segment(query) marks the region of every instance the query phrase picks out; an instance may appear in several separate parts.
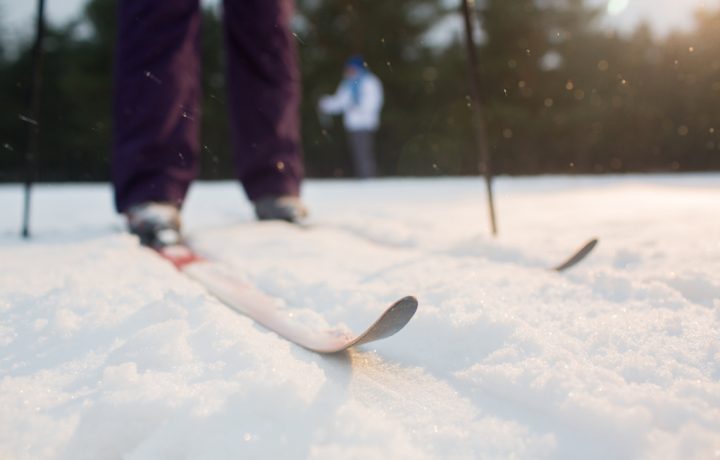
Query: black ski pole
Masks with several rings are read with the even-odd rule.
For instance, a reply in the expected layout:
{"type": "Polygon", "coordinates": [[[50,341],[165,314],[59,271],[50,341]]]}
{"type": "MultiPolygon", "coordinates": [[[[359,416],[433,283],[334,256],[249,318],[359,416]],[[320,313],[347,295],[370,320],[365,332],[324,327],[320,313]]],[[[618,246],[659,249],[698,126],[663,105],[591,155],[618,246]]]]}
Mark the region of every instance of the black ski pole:
{"type": "Polygon", "coordinates": [[[45,30],[44,14],[45,10],[45,0],[38,0],[38,5],[36,23],[36,31],[31,68],[31,82],[28,97],[28,107],[26,115],[20,118],[29,125],[26,155],[26,172],[24,192],[24,201],[22,231],[22,237],[26,238],[30,237],[30,211],[31,189],[37,174],[37,159],[40,129],[39,122],[39,113],[40,91],[42,76],[42,67],[43,45],[45,30]]]}
{"type": "Polygon", "coordinates": [[[488,207],[490,216],[491,232],[493,236],[497,236],[497,228],[492,183],[491,157],[488,146],[487,135],[481,102],[478,78],[478,66],[476,49],[474,44],[474,0],[462,0],[462,12],[464,19],[467,54],[472,108],[475,127],[475,137],[478,153],[480,170],[485,179],[488,201],[488,207]],[[472,9],[470,2],[473,3],[472,9]]]}

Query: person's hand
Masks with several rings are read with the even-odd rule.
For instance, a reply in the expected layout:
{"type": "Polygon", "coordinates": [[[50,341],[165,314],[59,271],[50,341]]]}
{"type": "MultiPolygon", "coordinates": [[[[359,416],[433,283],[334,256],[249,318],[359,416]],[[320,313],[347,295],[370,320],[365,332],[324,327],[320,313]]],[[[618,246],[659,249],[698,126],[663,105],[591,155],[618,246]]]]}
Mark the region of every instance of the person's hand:
{"type": "Polygon", "coordinates": [[[318,103],[318,109],[323,112],[327,112],[327,106],[329,103],[330,96],[326,95],[324,95],[319,98],[318,103]]]}
{"type": "Polygon", "coordinates": [[[318,101],[317,108],[318,117],[320,124],[323,129],[327,129],[330,128],[332,124],[332,120],[329,112],[325,106],[328,102],[329,96],[326,95],[321,97],[318,101]]]}

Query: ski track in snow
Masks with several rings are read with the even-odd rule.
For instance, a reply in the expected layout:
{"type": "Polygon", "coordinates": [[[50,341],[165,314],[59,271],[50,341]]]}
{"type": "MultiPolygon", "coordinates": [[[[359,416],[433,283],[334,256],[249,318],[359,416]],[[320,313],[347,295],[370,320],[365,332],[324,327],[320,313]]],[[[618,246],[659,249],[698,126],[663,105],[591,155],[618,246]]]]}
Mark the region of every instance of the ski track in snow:
{"type": "Polygon", "coordinates": [[[421,301],[417,315],[398,336],[338,355],[320,356],[288,343],[219,303],[201,288],[121,232],[122,221],[112,213],[110,188],[102,185],[42,185],[34,200],[34,239],[23,243],[16,235],[21,203],[20,186],[0,186],[0,399],[0,459],[127,459],[333,458],[706,459],[720,456],[720,174],[666,176],[501,178],[496,182],[501,238],[489,238],[482,182],[472,179],[425,179],[307,182],[304,195],[314,214],[310,228],[252,221],[252,212],[234,183],[204,183],[194,186],[184,214],[187,232],[201,251],[221,258],[269,294],[281,297],[306,321],[342,325],[358,331],[394,300],[411,293],[421,301]],[[595,235],[601,242],[589,258],[563,275],[547,270],[595,235]]]}

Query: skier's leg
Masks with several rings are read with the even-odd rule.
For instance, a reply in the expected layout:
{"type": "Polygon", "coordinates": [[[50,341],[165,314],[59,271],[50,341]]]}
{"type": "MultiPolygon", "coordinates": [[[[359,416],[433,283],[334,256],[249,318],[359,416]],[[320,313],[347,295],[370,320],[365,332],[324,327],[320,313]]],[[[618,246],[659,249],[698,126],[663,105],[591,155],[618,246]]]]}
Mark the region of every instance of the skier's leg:
{"type": "Polygon", "coordinates": [[[289,25],[293,11],[293,0],[225,0],[224,10],[231,130],[237,173],[249,198],[255,202],[268,197],[289,196],[298,197],[303,172],[299,126],[300,79],[296,46],[289,25]]]}
{"type": "Polygon", "coordinates": [[[364,133],[364,156],[367,166],[368,177],[373,177],[377,176],[377,169],[375,151],[375,138],[376,130],[365,130],[364,133]]]}
{"type": "Polygon", "coordinates": [[[200,108],[200,64],[199,39],[200,19],[199,0],[120,0],[115,76],[113,179],[117,211],[125,212],[132,206],[148,202],[168,202],[179,206],[184,198],[191,181],[198,171],[200,108]]]}
{"type": "Polygon", "coordinates": [[[347,132],[355,170],[355,175],[359,178],[367,178],[374,177],[376,173],[375,161],[373,148],[374,138],[374,132],[369,130],[356,130],[347,132]]]}
{"type": "Polygon", "coordinates": [[[346,136],[347,146],[350,151],[353,168],[353,173],[356,178],[363,178],[362,172],[362,166],[359,160],[360,152],[359,154],[358,137],[359,139],[358,131],[354,130],[346,130],[346,136]]]}

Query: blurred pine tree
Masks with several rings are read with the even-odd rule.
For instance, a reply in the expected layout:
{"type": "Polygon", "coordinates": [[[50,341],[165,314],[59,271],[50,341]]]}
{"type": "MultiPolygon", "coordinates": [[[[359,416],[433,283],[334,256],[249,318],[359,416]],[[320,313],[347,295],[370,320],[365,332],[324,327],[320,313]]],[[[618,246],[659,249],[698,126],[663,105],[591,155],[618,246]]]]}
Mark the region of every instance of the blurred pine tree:
{"type": "MultiPolygon", "coordinates": [[[[698,13],[695,29],[658,38],[645,25],[630,36],[620,36],[597,27],[598,12],[584,0],[481,0],[477,3],[483,34],[479,41],[482,88],[496,173],[514,174],[700,170],[720,169],[720,11],[698,13]]],[[[334,92],[341,78],[343,61],[351,54],[361,53],[385,85],[386,99],[378,141],[380,173],[388,175],[476,174],[465,54],[458,30],[459,12],[442,0],[396,0],[388,3],[362,0],[297,0],[297,16],[294,23],[301,59],[304,100],[301,109],[307,170],[312,177],[352,176],[341,121],[324,131],[316,115],[316,103],[321,94],[334,92]],[[443,47],[428,43],[428,32],[439,28],[452,37],[443,47]]],[[[109,176],[113,56],[116,0],[90,0],[82,17],[66,26],[48,28],[44,70],[39,167],[41,180],[107,180],[109,176]]],[[[203,177],[232,178],[223,64],[222,30],[217,11],[203,12],[203,177]]],[[[22,180],[27,129],[19,116],[24,110],[30,78],[30,41],[16,49],[6,44],[0,32],[0,181],[22,180]]]]}

